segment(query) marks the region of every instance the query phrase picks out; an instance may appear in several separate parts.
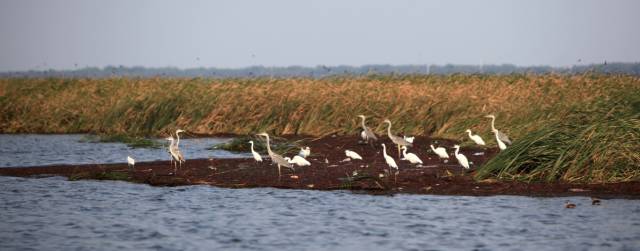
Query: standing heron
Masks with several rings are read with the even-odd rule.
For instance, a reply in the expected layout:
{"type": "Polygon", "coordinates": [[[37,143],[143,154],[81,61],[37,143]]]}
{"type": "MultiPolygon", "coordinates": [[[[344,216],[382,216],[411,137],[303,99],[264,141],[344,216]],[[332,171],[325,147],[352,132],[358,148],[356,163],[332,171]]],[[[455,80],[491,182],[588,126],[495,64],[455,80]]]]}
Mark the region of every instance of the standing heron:
{"type": "Polygon", "coordinates": [[[254,150],[254,143],[253,141],[249,141],[252,155],[253,155],[253,157],[256,161],[257,162],[261,162],[263,161],[261,156],[254,150]]]}
{"type": "Polygon", "coordinates": [[[370,140],[377,141],[378,139],[374,132],[368,127],[365,125],[365,121],[366,117],[363,115],[357,115],[362,119],[361,121],[361,125],[362,129],[361,136],[364,141],[368,143],[370,143],[370,140]]]}
{"type": "Polygon", "coordinates": [[[176,141],[176,147],[179,147],[180,139],[179,133],[185,132],[185,130],[179,129],[177,129],[175,133],[176,135],[177,140],[176,141]]]}
{"type": "Polygon", "coordinates": [[[403,153],[403,158],[400,160],[408,160],[410,163],[415,164],[423,164],[422,160],[415,154],[413,153],[407,153],[407,147],[405,146],[402,147],[403,153]]]}
{"type": "MultiPolygon", "coordinates": [[[[383,155],[388,166],[389,166],[390,171],[391,173],[391,168],[395,169],[396,171],[400,171],[399,170],[398,166],[395,161],[391,156],[387,155],[386,151],[386,147],[384,143],[382,144],[381,144],[383,148],[383,155]]],[[[394,182],[398,181],[397,180],[395,173],[394,171],[394,182]]]]}
{"type": "Polygon", "coordinates": [[[401,158],[401,146],[407,146],[411,147],[413,144],[409,142],[403,138],[392,134],[390,129],[391,127],[391,122],[389,119],[385,119],[384,122],[384,123],[388,123],[387,132],[388,132],[388,136],[392,141],[394,143],[397,145],[398,153],[398,157],[401,158]]]}
{"type": "Polygon", "coordinates": [[[280,179],[281,173],[281,166],[284,166],[289,168],[295,171],[292,164],[290,163],[281,156],[273,152],[270,147],[270,139],[268,134],[263,132],[256,135],[258,136],[262,136],[266,137],[268,154],[270,157],[272,161],[272,163],[276,163],[278,168],[279,179],[280,179]]]}
{"type": "Polygon", "coordinates": [[[464,132],[467,132],[470,139],[475,142],[475,143],[479,145],[483,145],[484,147],[485,143],[484,140],[478,135],[473,135],[470,129],[468,129],[464,132]]]}
{"type": "Polygon", "coordinates": [[[495,116],[493,115],[487,115],[486,118],[490,118],[492,119],[491,124],[491,129],[496,135],[500,140],[508,145],[511,145],[512,143],[509,137],[505,134],[501,132],[495,128],[495,116]]]}
{"type": "Polygon", "coordinates": [[[464,167],[465,169],[469,169],[469,163],[465,155],[459,153],[459,150],[460,146],[458,145],[454,145],[455,151],[455,156],[457,159],[460,165],[464,167]]]}
{"type": "Polygon", "coordinates": [[[172,137],[167,137],[166,140],[170,141],[169,151],[171,155],[173,161],[176,161],[172,164],[174,164],[174,175],[177,174],[178,165],[180,165],[180,169],[183,162],[185,162],[184,156],[183,156],[178,147],[174,144],[174,140],[176,140],[172,137]]]}

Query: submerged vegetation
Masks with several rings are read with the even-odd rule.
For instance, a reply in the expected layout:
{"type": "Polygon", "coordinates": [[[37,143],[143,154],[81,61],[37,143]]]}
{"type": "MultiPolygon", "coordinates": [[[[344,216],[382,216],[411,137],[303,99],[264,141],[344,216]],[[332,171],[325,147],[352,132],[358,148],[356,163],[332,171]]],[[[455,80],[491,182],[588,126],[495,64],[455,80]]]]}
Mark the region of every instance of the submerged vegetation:
{"type": "MultiPolygon", "coordinates": [[[[422,135],[467,141],[465,129],[470,129],[484,138],[491,147],[495,145],[486,114],[496,114],[496,126],[515,139],[514,144],[480,169],[477,178],[493,176],[505,179],[582,182],[603,182],[640,180],[638,116],[639,104],[634,98],[640,91],[640,80],[637,76],[588,74],[578,75],[544,75],[524,74],[502,75],[455,74],[451,75],[377,75],[346,77],[308,78],[239,78],[229,79],[183,78],[110,78],[101,79],[29,78],[0,78],[0,130],[5,133],[68,133],[87,132],[102,135],[128,135],[167,136],[178,127],[196,134],[224,134],[250,135],[264,131],[272,135],[290,134],[320,136],[331,134],[356,134],[359,129],[358,113],[368,115],[367,125],[379,134],[384,134],[385,127],[381,121],[387,118],[394,122],[393,130],[401,134],[422,135]]],[[[220,148],[247,152],[250,138],[240,138],[220,148]]],[[[254,139],[257,150],[262,150],[263,141],[254,139]]],[[[285,144],[292,148],[296,144],[285,144]]]]}

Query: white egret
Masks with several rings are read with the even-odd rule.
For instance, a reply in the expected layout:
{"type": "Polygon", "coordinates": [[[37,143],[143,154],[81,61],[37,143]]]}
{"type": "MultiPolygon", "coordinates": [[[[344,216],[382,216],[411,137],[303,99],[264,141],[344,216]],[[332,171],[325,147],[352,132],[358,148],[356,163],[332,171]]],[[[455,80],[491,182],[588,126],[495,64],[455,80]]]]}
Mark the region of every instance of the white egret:
{"type": "Polygon", "coordinates": [[[256,135],[266,137],[268,154],[270,157],[273,163],[277,164],[279,177],[280,179],[281,173],[281,166],[284,166],[289,168],[295,171],[292,164],[290,163],[281,156],[273,152],[270,147],[270,139],[268,134],[263,132],[256,135]]]}
{"type": "Polygon", "coordinates": [[[432,146],[431,144],[430,147],[434,153],[436,153],[439,157],[440,158],[448,159],[449,157],[449,155],[447,153],[445,148],[443,147],[434,148],[433,144],[432,146]]]}
{"type": "Polygon", "coordinates": [[[500,150],[505,150],[507,147],[505,143],[501,140],[499,136],[499,132],[497,130],[493,130],[495,131],[491,131],[495,134],[496,140],[496,141],[498,144],[500,150]]]}
{"type": "Polygon", "coordinates": [[[308,147],[301,148],[301,149],[298,154],[300,156],[303,158],[307,158],[310,154],[310,147],[306,146],[308,147]]]}
{"type": "Polygon", "coordinates": [[[257,162],[261,162],[263,161],[261,155],[254,150],[254,143],[253,141],[249,141],[249,142],[251,146],[250,149],[251,147],[251,152],[253,156],[253,157],[256,161],[257,162]]]}
{"type": "Polygon", "coordinates": [[[410,137],[404,136],[403,137],[407,142],[412,143],[414,142],[415,136],[410,137]]]}
{"type": "Polygon", "coordinates": [[[415,154],[413,153],[407,153],[407,148],[406,146],[402,146],[403,153],[403,157],[402,160],[408,160],[410,163],[415,164],[423,164],[422,160],[415,154]]]}
{"type": "Polygon", "coordinates": [[[468,129],[464,132],[467,132],[470,139],[475,142],[475,143],[479,145],[483,145],[484,147],[485,143],[484,140],[478,135],[473,135],[470,129],[468,129]]]}
{"type": "Polygon", "coordinates": [[[392,134],[390,130],[391,126],[391,122],[389,119],[385,119],[384,122],[384,123],[388,123],[387,132],[388,130],[388,136],[392,141],[394,143],[397,145],[398,152],[398,156],[400,159],[401,155],[401,151],[400,147],[403,146],[412,146],[412,143],[411,143],[407,141],[403,138],[392,134]]]}
{"type": "Polygon", "coordinates": [[[492,131],[495,133],[500,140],[501,141],[509,145],[513,144],[512,143],[510,139],[507,135],[500,131],[495,128],[495,116],[493,115],[488,115],[484,117],[490,118],[492,119],[491,126],[492,131]]]}
{"type": "Polygon", "coordinates": [[[353,159],[357,159],[362,160],[362,157],[357,153],[353,151],[349,150],[345,150],[345,155],[350,158],[353,159]]]}
{"type": "Polygon", "coordinates": [[[131,156],[127,156],[127,160],[129,168],[133,170],[135,165],[135,161],[131,156]]]}
{"type": "Polygon", "coordinates": [[[361,125],[362,129],[361,136],[364,141],[368,143],[370,143],[371,139],[373,141],[377,141],[378,139],[374,132],[368,127],[365,125],[365,121],[366,117],[363,115],[357,115],[362,119],[361,121],[361,125]]]}
{"type": "Polygon", "coordinates": [[[302,157],[298,155],[297,155],[292,158],[294,159],[292,159],[288,157],[284,157],[285,161],[286,159],[288,163],[295,164],[298,166],[310,166],[311,164],[311,163],[302,157]]]}
{"type": "Polygon", "coordinates": [[[457,159],[460,165],[462,165],[465,169],[469,169],[469,163],[465,155],[459,153],[459,150],[460,146],[458,145],[454,145],[455,151],[455,156],[457,159]]]}
{"type": "MultiPolygon", "coordinates": [[[[399,170],[398,166],[393,158],[386,154],[386,148],[385,144],[382,144],[383,150],[383,155],[387,164],[388,165],[390,169],[392,168],[396,170],[397,171],[399,170]]],[[[396,181],[395,178],[395,172],[394,175],[394,181],[396,181]]],[[[390,171],[391,173],[391,169],[390,171]]]]}

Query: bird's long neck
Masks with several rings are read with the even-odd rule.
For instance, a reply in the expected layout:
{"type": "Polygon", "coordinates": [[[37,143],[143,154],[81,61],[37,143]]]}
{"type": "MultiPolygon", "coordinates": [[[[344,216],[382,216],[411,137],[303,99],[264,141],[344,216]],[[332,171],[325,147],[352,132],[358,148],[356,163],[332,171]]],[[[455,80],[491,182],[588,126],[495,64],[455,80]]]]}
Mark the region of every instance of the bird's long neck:
{"type": "Polygon", "coordinates": [[[270,155],[272,154],[272,152],[270,148],[270,139],[268,135],[266,135],[267,141],[267,149],[270,155]]]}
{"type": "Polygon", "coordinates": [[[435,153],[436,150],[433,145],[430,145],[430,147],[435,153]]]}
{"type": "Polygon", "coordinates": [[[406,148],[403,148],[402,153],[404,158],[406,158],[407,150],[406,148]]]}
{"type": "Polygon", "coordinates": [[[471,136],[472,138],[472,134],[471,131],[467,131],[470,138],[471,136]]]}
{"type": "Polygon", "coordinates": [[[456,148],[455,153],[456,156],[458,156],[459,150],[459,148],[456,148]]]}
{"type": "Polygon", "coordinates": [[[252,142],[250,142],[251,146],[251,151],[254,152],[255,152],[254,149],[254,143],[252,142]]]}
{"type": "Polygon", "coordinates": [[[495,124],[495,117],[492,117],[492,120],[491,125],[492,131],[496,131],[495,124]]]}
{"type": "Polygon", "coordinates": [[[388,129],[387,127],[388,135],[391,139],[393,135],[392,134],[390,130],[391,126],[391,124],[392,123],[388,122],[388,129]]]}
{"type": "Polygon", "coordinates": [[[361,119],[361,125],[363,129],[366,129],[365,120],[365,118],[363,117],[361,117],[362,121],[361,119]]]}
{"type": "Polygon", "coordinates": [[[386,158],[387,155],[386,150],[386,146],[385,145],[381,145],[383,146],[383,154],[386,158]]]}

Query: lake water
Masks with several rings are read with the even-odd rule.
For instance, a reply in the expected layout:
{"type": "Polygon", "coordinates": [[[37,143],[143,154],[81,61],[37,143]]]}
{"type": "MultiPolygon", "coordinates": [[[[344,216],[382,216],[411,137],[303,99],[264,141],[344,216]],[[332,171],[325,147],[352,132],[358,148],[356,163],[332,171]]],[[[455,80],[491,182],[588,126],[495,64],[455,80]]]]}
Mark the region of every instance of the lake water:
{"type": "MultiPolygon", "coordinates": [[[[63,177],[21,178],[0,176],[0,250],[292,250],[640,250],[640,200],[604,199],[601,206],[592,206],[588,197],[538,198],[511,196],[480,197],[412,195],[378,196],[356,194],[345,191],[319,191],[267,189],[225,189],[206,186],[158,187],[114,181],[68,181],[63,177]],[[574,209],[564,209],[565,199],[579,205],[574,209]]],[[[120,162],[129,154],[141,160],[167,159],[163,149],[130,149],[121,144],[78,143],[82,135],[1,135],[0,166],[51,165],[49,164],[120,162]]],[[[183,140],[192,158],[219,156],[240,157],[227,152],[212,152],[204,149],[219,139],[183,140]]]]}
{"type": "MultiPolygon", "coordinates": [[[[166,149],[141,148],[130,148],[122,143],[100,143],[82,142],[85,135],[78,134],[64,135],[18,134],[14,135],[0,134],[0,167],[37,166],[59,164],[91,164],[114,163],[126,163],[126,157],[130,155],[139,162],[161,160],[170,160],[169,155],[166,149]]],[[[213,138],[198,138],[196,139],[181,139],[180,144],[181,151],[187,159],[204,158],[242,158],[251,157],[250,153],[235,153],[219,150],[212,151],[207,148],[219,143],[225,142],[231,139],[213,138]]],[[[157,140],[164,143],[168,146],[168,140],[157,140]]]]}

